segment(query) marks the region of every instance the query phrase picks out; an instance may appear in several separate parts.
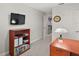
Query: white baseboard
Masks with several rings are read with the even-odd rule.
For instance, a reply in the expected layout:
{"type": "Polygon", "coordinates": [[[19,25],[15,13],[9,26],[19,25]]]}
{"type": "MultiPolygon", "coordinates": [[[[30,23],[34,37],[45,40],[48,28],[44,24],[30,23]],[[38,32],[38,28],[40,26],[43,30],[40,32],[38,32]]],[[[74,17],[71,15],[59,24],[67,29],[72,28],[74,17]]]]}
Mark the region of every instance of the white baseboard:
{"type": "Polygon", "coordinates": [[[43,39],[41,38],[37,39],[33,40],[32,39],[31,44],[37,41],[43,39]]]}

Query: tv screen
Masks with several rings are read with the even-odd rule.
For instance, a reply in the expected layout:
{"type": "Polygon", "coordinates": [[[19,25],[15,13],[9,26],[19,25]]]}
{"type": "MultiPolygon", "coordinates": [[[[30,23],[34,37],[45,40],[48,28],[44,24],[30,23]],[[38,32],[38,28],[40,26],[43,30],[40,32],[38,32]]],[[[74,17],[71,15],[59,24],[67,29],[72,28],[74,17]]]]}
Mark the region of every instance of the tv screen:
{"type": "Polygon", "coordinates": [[[10,24],[13,25],[20,25],[25,24],[25,15],[13,13],[11,13],[11,17],[10,24]]]}

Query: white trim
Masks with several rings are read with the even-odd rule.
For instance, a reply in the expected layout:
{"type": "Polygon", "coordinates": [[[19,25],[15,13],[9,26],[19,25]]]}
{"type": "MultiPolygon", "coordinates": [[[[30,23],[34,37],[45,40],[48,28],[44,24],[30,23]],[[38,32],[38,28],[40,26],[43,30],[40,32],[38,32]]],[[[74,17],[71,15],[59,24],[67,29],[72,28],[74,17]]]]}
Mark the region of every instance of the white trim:
{"type": "Polygon", "coordinates": [[[39,38],[39,39],[32,40],[31,43],[31,44],[41,39],[43,38],[39,38]]]}

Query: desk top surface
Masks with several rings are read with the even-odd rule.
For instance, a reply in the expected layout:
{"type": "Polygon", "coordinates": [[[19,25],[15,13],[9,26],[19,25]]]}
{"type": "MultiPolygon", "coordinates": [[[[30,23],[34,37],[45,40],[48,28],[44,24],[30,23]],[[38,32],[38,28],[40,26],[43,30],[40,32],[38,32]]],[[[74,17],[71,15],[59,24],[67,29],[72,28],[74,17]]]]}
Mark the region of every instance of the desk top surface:
{"type": "Polygon", "coordinates": [[[55,40],[52,44],[51,42],[51,46],[52,46],[63,49],[70,52],[74,53],[79,54],[79,41],[78,40],[74,40],[66,38],[63,38],[63,42],[59,42],[56,38],[55,40]]]}

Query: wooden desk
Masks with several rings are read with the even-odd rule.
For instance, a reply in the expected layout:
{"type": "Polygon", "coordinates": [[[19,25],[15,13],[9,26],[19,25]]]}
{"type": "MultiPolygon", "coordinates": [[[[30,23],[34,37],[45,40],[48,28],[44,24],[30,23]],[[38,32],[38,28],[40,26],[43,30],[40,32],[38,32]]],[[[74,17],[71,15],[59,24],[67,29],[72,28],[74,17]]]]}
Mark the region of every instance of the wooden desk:
{"type": "Polygon", "coordinates": [[[63,42],[58,42],[57,38],[52,44],[51,42],[50,49],[50,56],[79,56],[79,41],[78,40],[74,40],[66,38],[63,38],[63,42]]]}

